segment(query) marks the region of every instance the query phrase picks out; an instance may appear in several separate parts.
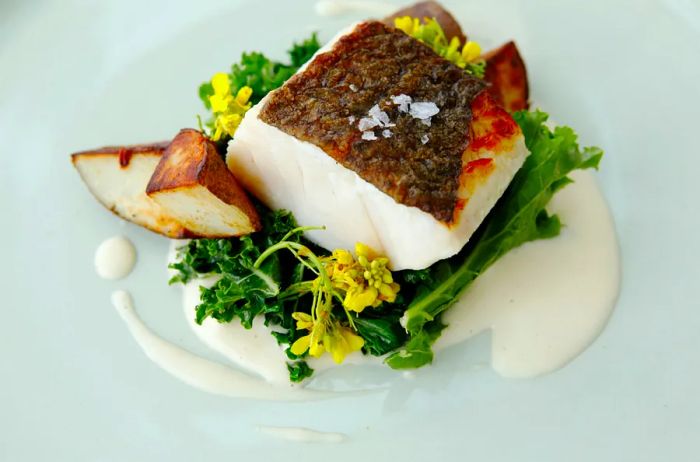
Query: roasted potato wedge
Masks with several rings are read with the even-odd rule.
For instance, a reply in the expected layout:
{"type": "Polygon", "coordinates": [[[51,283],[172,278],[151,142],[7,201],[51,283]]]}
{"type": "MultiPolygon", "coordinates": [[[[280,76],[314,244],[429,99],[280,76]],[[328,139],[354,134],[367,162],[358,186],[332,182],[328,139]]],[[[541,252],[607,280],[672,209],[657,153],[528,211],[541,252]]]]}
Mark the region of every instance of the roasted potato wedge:
{"type": "Polygon", "coordinates": [[[394,24],[394,19],[398,17],[409,16],[418,18],[422,20],[426,17],[435,19],[440,24],[449,40],[453,37],[458,37],[462,44],[466,43],[466,37],[459,24],[449,12],[437,2],[433,1],[423,1],[397,11],[383,20],[384,23],[393,26],[394,24]]]}
{"type": "Polygon", "coordinates": [[[156,203],[146,195],[146,187],[168,144],[169,143],[120,147],[108,147],[72,154],[72,162],[90,191],[103,205],[121,218],[171,238],[192,237],[190,233],[179,222],[172,218],[156,203]]]}
{"type": "Polygon", "coordinates": [[[246,194],[227,167],[211,141],[198,131],[191,129],[183,129],[171,142],[156,168],[146,188],[146,194],[156,202],[170,215],[191,231],[202,237],[227,237],[248,234],[260,229],[260,220],[256,210],[246,194]]]}
{"type": "Polygon", "coordinates": [[[529,105],[529,88],[526,68],[523,60],[514,42],[511,41],[500,47],[487,53],[483,57],[487,63],[484,79],[491,84],[490,93],[504,108],[510,112],[527,109],[529,105]]]}

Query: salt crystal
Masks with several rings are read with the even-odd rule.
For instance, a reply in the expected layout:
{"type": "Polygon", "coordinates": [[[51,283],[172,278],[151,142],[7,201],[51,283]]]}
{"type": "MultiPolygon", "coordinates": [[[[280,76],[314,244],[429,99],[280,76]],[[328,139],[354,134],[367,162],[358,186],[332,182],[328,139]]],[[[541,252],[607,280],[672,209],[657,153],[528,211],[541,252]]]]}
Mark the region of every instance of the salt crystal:
{"type": "Polygon", "coordinates": [[[382,131],[382,136],[385,138],[390,138],[392,136],[392,132],[390,130],[386,129],[382,131]]]}
{"type": "Polygon", "coordinates": [[[438,106],[433,102],[415,102],[411,103],[409,112],[412,117],[420,119],[427,119],[435,115],[439,112],[438,106]]]}
{"type": "Polygon", "coordinates": [[[358,87],[354,84],[350,84],[349,87],[351,91],[356,92],[358,91],[358,87]]]}
{"type": "Polygon", "coordinates": [[[390,97],[394,104],[399,106],[399,112],[409,112],[409,104],[412,102],[412,98],[409,96],[404,94],[395,95],[390,97]]]}
{"type": "Polygon", "coordinates": [[[357,119],[353,116],[349,116],[348,118],[348,122],[351,126],[355,121],[357,119]]]}
{"type": "Polygon", "coordinates": [[[387,113],[381,110],[378,104],[375,104],[368,112],[369,117],[374,120],[378,122],[381,127],[385,127],[390,125],[390,119],[387,113]]]}
{"type": "Polygon", "coordinates": [[[426,134],[425,134],[421,136],[421,143],[424,144],[428,143],[429,139],[429,136],[426,134]]]}
{"type": "Polygon", "coordinates": [[[390,125],[390,120],[388,115],[385,111],[381,111],[379,114],[378,118],[384,128],[390,125]]]}
{"type": "Polygon", "coordinates": [[[358,124],[358,129],[363,132],[367,130],[371,129],[379,125],[380,125],[380,121],[374,118],[370,118],[365,117],[361,118],[358,124]]]}
{"type": "Polygon", "coordinates": [[[370,130],[366,131],[363,131],[362,134],[362,139],[368,141],[372,141],[377,139],[377,138],[374,132],[370,130]]]}

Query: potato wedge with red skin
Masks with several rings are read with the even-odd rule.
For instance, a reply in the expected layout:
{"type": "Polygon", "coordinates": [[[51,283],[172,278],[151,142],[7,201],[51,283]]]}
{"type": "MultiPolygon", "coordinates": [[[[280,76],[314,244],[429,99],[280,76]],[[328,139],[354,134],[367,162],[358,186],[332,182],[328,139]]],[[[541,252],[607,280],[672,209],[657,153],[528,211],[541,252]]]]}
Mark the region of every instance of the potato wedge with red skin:
{"type": "Polygon", "coordinates": [[[146,195],[146,187],[169,142],[163,142],[154,144],[114,147],[107,147],[71,154],[72,162],[90,191],[101,204],[121,218],[170,238],[182,238],[193,237],[192,233],[171,217],[156,203],[146,195]]]}
{"type": "Polygon", "coordinates": [[[511,41],[502,46],[483,55],[487,63],[485,72],[484,79],[491,84],[489,91],[494,98],[507,110],[511,112],[527,109],[529,105],[529,88],[526,67],[515,43],[511,41]]]}
{"type": "Polygon", "coordinates": [[[172,141],[163,155],[146,189],[146,194],[163,208],[167,213],[193,232],[202,237],[233,237],[251,233],[260,229],[261,225],[257,211],[216,150],[214,143],[197,130],[184,128],[172,141]]]}
{"type": "Polygon", "coordinates": [[[423,21],[424,18],[434,18],[440,25],[444,31],[449,41],[454,37],[459,38],[462,44],[466,43],[466,37],[459,24],[451,14],[437,2],[433,1],[423,1],[399,10],[383,20],[384,23],[394,27],[394,19],[400,17],[409,16],[417,18],[423,21]]]}

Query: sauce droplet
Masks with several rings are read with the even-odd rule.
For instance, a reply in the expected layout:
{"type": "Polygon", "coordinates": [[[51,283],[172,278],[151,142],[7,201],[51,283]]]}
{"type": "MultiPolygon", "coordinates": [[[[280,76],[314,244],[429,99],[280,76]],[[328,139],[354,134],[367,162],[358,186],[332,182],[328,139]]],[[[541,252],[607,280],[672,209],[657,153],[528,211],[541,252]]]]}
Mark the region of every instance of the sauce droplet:
{"type": "Polygon", "coordinates": [[[96,271],[99,276],[104,279],[113,280],[122,279],[131,273],[136,261],[136,251],[132,243],[126,237],[120,236],[115,236],[104,241],[99,245],[95,253],[94,262],[96,271]]]}

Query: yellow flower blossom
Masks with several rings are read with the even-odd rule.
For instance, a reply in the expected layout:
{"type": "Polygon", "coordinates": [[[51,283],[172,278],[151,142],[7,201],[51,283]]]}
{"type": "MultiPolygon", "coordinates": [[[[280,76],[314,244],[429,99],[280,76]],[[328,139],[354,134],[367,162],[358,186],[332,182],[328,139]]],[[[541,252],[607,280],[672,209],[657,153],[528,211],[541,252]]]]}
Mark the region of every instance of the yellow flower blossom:
{"type": "Polygon", "coordinates": [[[437,21],[433,18],[423,18],[423,23],[417,18],[413,18],[409,16],[395,18],[394,23],[395,27],[410,36],[424,43],[433,49],[437,54],[470,73],[479,77],[483,77],[485,62],[480,58],[481,52],[481,48],[477,42],[469,41],[462,47],[460,39],[455,37],[448,41],[443,29],[437,21]]]}
{"type": "Polygon", "coordinates": [[[356,334],[349,328],[339,325],[324,336],[324,346],[332,356],[333,360],[338,364],[342,363],[347,355],[355,351],[359,351],[364,345],[364,339],[356,334]]]}
{"type": "Polygon", "coordinates": [[[467,62],[471,62],[476,60],[481,54],[481,49],[480,45],[476,42],[472,41],[467,41],[462,50],[462,55],[463,59],[467,62]]]}
{"type": "Polygon", "coordinates": [[[215,93],[208,98],[214,113],[225,113],[232,98],[230,87],[229,76],[224,73],[217,73],[211,78],[211,83],[215,93]]]}
{"type": "Polygon", "coordinates": [[[369,286],[364,286],[356,285],[348,290],[344,299],[343,304],[348,310],[360,313],[368,306],[378,306],[378,291],[376,288],[369,286]]]}
{"type": "Polygon", "coordinates": [[[213,95],[209,96],[209,100],[214,116],[214,130],[211,136],[212,140],[217,141],[225,135],[232,136],[240,124],[245,113],[252,105],[249,101],[252,94],[252,88],[245,86],[239,89],[234,97],[231,90],[230,80],[228,75],[224,73],[216,73],[211,80],[211,84],[214,91],[213,95]]]}
{"type": "Polygon", "coordinates": [[[253,91],[251,87],[243,86],[239,90],[236,95],[236,102],[241,106],[245,106],[249,104],[249,100],[252,95],[253,91]]]}
{"type": "Polygon", "coordinates": [[[297,329],[301,330],[305,329],[309,331],[309,334],[298,339],[291,345],[290,351],[298,356],[302,355],[308,350],[310,355],[314,357],[320,357],[325,351],[323,340],[326,335],[327,329],[326,322],[318,319],[314,320],[312,316],[306,313],[300,312],[296,312],[291,315],[297,322],[297,329]]]}
{"type": "Polygon", "coordinates": [[[387,267],[389,260],[385,257],[380,257],[374,258],[372,250],[362,243],[356,243],[356,253],[358,256],[358,263],[363,267],[363,277],[367,282],[369,287],[376,289],[378,291],[377,300],[381,301],[394,302],[397,294],[400,288],[398,284],[394,282],[391,272],[387,267]]]}
{"type": "Polygon", "coordinates": [[[298,258],[306,259],[306,266],[312,269],[317,276],[314,280],[301,283],[313,296],[310,313],[296,312],[291,314],[296,323],[296,330],[308,332],[297,339],[290,346],[291,353],[298,356],[309,355],[313,357],[319,357],[328,352],[336,363],[341,363],[348,354],[363,348],[364,340],[356,331],[351,310],[358,313],[370,306],[375,307],[386,301],[394,301],[400,286],[394,282],[388,266],[389,260],[384,257],[378,256],[367,246],[358,242],[355,251],[357,258],[348,250],[337,249],[329,256],[320,258],[315,255],[312,250],[302,244],[283,240],[269,249],[259,257],[255,264],[260,265],[264,259],[275,251],[285,249],[293,251],[298,258]],[[334,302],[337,300],[341,301],[344,313],[347,317],[347,325],[340,320],[334,312],[334,302]]]}
{"type": "Polygon", "coordinates": [[[330,353],[336,363],[340,364],[348,354],[361,349],[364,345],[364,340],[353,332],[350,328],[340,325],[337,321],[331,320],[329,316],[321,316],[314,320],[311,315],[301,312],[296,312],[291,315],[297,322],[297,329],[306,329],[310,334],[301,337],[294,342],[290,349],[292,353],[299,356],[304,354],[307,350],[312,357],[319,357],[325,352],[330,353]]]}
{"type": "Polygon", "coordinates": [[[408,16],[401,17],[395,18],[395,27],[400,30],[404,32],[408,35],[413,36],[414,32],[418,30],[420,26],[420,22],[418,18],[413,18],[408,16]]]}
{"type": "Polygon", "coordinates": [[[297,329],[310,329],[313,325],[313,318],[309,314],[302,312],[294,312],[291,317],[297,321],[296,325],[297,329]]]}
{"type": "Polygon", "coordinates": [[[323,259],[325,269],[331,281],[333,288],[344,294],[343,301],[343,306],[348,310],[359,313],[369,306],[376,307],[384,301],[391,302],[395,301],[399,286],[394,281],[388,266],[389,260],[384,257],[377,257],[369,247],[361,243],[357,243],[355,251],[357,258],[356,260],[349,251],[340,249],[335,250],[332,255],[323,259]]]}

